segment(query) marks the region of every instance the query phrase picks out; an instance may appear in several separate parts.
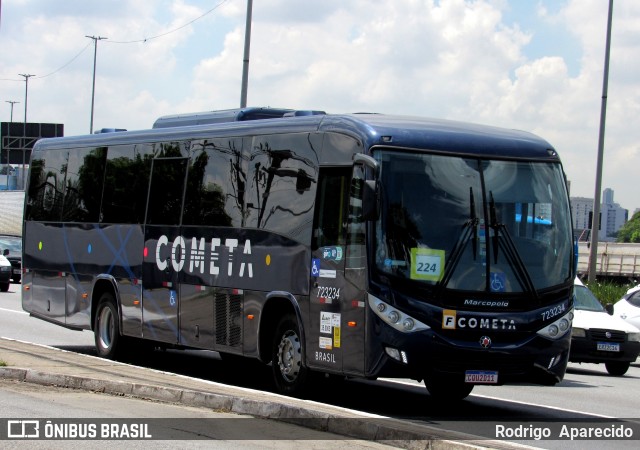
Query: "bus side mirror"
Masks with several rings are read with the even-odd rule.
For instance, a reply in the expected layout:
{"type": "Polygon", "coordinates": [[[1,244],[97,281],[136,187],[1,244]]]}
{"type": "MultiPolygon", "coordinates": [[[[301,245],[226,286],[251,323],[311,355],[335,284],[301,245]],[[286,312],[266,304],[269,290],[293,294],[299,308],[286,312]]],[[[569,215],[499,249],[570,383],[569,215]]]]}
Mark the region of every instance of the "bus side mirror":
{"type": "Polygon", "coordinates": [[[605,309],[608,314],[612,316],[614,315],[614,305],[610,303],[608,303],[605,305],[605,309]]]}
{"type": "Polygon", "coordinates": [[[377,190],[378,186],[376,180],[364,180],[362,198],[362,216],[365,221],[377,220],[379,215],[379,199],[377,190]]]}

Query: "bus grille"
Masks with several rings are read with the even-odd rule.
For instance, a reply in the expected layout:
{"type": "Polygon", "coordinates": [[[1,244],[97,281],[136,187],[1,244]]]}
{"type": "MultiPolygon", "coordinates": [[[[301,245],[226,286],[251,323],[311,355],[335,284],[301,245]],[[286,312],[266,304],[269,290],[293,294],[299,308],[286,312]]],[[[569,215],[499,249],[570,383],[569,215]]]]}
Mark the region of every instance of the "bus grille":
{"type": "Polygon", "coordinates": [[[241,343],[241,296],[232,294],[227,289],[220,289],[215,292],[214,299],[215,331],[215,344],[220,345],[234,347],[238,347],[241,343]]]}

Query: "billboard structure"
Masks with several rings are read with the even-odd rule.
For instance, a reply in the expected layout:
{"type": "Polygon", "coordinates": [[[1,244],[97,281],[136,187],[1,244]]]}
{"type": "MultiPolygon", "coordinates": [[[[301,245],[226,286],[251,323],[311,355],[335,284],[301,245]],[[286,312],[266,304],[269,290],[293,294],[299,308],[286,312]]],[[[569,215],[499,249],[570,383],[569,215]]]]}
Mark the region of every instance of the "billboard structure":
{"type": "Polygon", "coordinates": [[[64,134],[64,124],[42,123],[0,122],[0,190],[24,190],[24,183],[31,154],[31,150],[36,141],[41,138],[52,137],[62,137],[64,134]]]}

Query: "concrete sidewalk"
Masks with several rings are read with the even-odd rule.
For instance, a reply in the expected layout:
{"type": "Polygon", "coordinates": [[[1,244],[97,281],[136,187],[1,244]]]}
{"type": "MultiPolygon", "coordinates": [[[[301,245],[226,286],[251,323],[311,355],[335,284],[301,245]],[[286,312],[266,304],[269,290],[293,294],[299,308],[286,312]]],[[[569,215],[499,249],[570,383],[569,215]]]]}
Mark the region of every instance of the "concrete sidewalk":
{"type": "Polygon", "coordinates": [[[220,412],[241,414],[255,417],[282,421],[342,435],[408,449],[459,449],[484,448],[523,449],[521,445],[495,440],[482,440],[460,433],[394,419],[383,418],[337,407],[288,397],[266,392],[231,386],[117,362],[49,347],[0,338],[0,360],[6,363],[7,367],[0,367],[0,377],[45,385],[52,385],[118,395],[122,395],[205,408],[220,412]]]}

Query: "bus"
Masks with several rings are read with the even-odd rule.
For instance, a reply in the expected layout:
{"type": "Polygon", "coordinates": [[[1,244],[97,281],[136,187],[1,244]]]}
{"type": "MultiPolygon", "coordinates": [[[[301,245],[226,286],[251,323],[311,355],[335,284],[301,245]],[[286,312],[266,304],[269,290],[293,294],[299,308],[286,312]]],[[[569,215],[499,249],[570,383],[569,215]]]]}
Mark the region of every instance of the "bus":
{"type": "Polygon", "coordinates": [[[25,204],[22,308],[35,317],[75,330],[92,330],[99,356],[112,359],[153,347],[201,349],[219,352],[224,359],[270,364],[277,391],[298,396],[311,385],[312,374],[350,378],[404,378],[422,381],[435,399],[464,399],[477,384],[496,385],[530,382],[551,386],[563,379],[567,364],[573,308],[574,253],[567,183],[558,153],[548,142],[530,133],[446,120],[367,113],[341,114],[271,108],[233,110],[160,118],[152,129],[39,140],[33,149],[25,204]]]}

